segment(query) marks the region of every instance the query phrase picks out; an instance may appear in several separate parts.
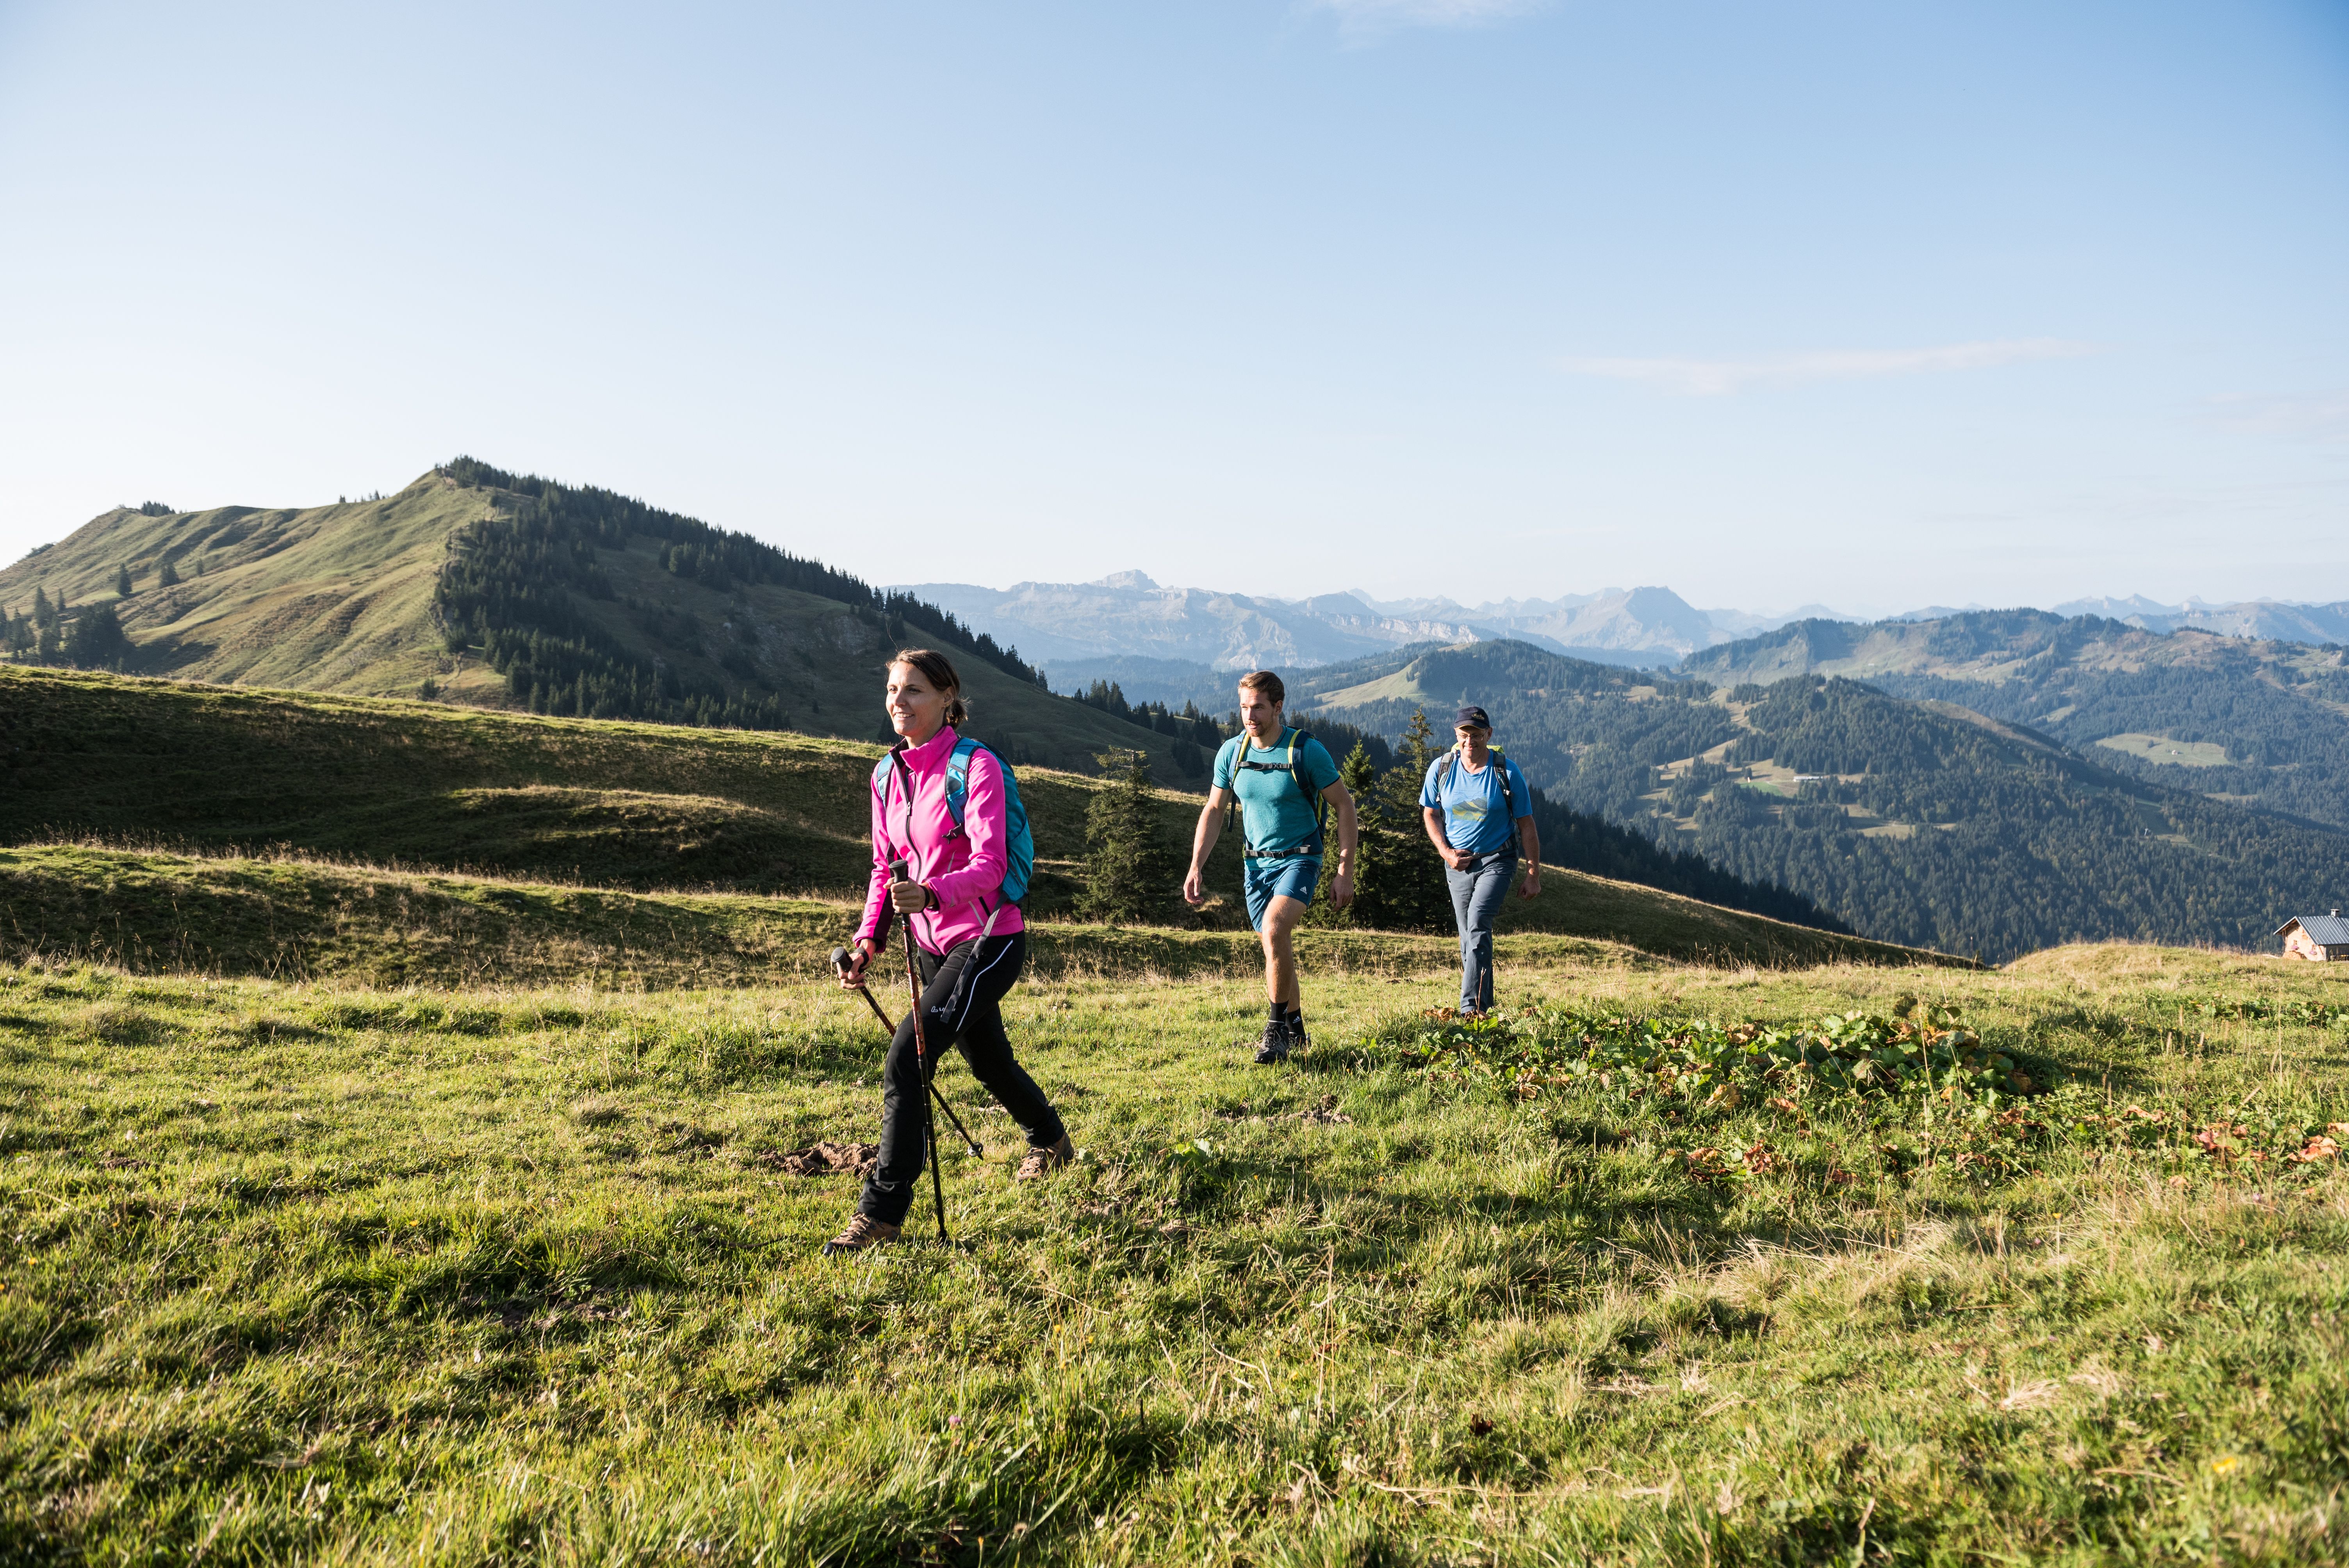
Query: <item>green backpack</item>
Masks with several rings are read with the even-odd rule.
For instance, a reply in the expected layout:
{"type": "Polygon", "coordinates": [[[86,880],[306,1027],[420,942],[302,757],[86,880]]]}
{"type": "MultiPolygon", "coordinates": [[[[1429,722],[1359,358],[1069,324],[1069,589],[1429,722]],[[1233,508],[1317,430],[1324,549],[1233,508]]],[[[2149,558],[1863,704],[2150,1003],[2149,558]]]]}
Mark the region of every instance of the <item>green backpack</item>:
{"type": "MultiPolygon", "coordinates": [[[[1310,853],[1324,852],[1328,802],[1310,788],[1301,766],[1301,747],[1311,738],[1308,731],[1293,727],[1286,731],[1288,760],[1280,764],[1257,762],[1251,759],[1254,745],[1244,729],[1241,734],[1242,748],[1235,767],[1253,771],[1288,773],[1301,795],[1315,805],[1315,823],[1310,853]]],[[[1299,853],[1296,848],[1268,851],[1245,840],[1245,813],[1241,815],[1245,858],[1277,858],[1299,853]]],[[[1227,817],[1237,803],[1236,792],[1226,810],[1227,817]]],[[[1278,748],[1265,748],[1268,754],[1278,748]]]]}

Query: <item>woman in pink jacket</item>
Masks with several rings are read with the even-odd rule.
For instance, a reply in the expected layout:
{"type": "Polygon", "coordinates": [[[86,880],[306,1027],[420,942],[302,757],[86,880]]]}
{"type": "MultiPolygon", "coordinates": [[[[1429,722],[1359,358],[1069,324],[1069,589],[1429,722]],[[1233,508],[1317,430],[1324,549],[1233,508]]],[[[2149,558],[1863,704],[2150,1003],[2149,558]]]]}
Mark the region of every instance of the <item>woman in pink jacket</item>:
{"type": "MultiPolygon", "coordinates": [[[[1071,1161],[1074,1150],[1058,1112],[1013,1057],[999,1006],[1025,965],[1024,922],[1019,906],[1000,898],[1008,864],[1005,790],[999,762],[983,747],[969,757],[962,821],[958,827],[947,801],[947,766],[967,716],[957,675],[942,655],[912,648],[896,653],[889,667],[885,703],[897,740],[889,767],[876,774],[871,802],[873,863],[866,903],[843,985],[854,987],[887,943],[892,916],[909,920],[915,938],[927,1044],[934,1059],[949,1043],[960,1048],[976,1077],[1024,1128],[1030,1146],[1017,1178],[1036,1180],[1071,1161]],[[890,864],[902,859],[908,866],[905,881],[892,880],[890,864]]],[[[827,1254],[857,1250],[898,1237],[924,1166],[924,1100],[911,1013],[899,1025],[884,1068],[883,1122],[879,1155],[847,1227],[824,1247],[827,1254]]]]}

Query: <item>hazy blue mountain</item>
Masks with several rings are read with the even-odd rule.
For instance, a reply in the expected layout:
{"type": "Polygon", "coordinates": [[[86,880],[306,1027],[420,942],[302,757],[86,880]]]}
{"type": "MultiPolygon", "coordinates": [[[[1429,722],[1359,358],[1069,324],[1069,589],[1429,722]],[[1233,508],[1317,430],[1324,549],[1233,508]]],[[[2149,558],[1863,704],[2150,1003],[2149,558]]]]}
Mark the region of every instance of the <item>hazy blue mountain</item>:
{"type": "Polygon", "coordinates": [[[2165,605],[2141,596],[2073,601],[2054,607],[2059,615],[2098,615],[2149,631],[2163,633],[2190,629],[2250,639],[2286,641],[2315,645],[2349,643],[2349,601],[2320,604],[2264,599],[2214,605],[2194,598],[2181,604],[2165,605]]]}
{"type": "Polygon", "coordinates": [[[1228,672],[1255,667],[1313,667],[1417,642],[1446,644],[1514,638],[1568,655],[1626,666],[1654,667],[1729,638],[1783,624],[1784,618],[1733,610],[1700,611],[1667,587],[1648,587],[1547,598],[1509,598],[1467,607],[1444,597],[1381,601],[1358,591],[1296,598],[1163,587],[1140,572],[1123,572],[1087,583],[1020,583],[1005,589],[942,583],[906,585],[900,590],[929,601],[1051,670],[1057,685],[1109,677],[1098,662],[1133,657],[1181,661],[1228,672]]]}
{"type": "Polygon", "coordinates": [[[1021,648],[1026,656],[1044,665],[1133,655],[1185,661],[1225,670],[1321,665],[1412,642],[1475,640],[1480,634],[1473,626],[1441,617],[1384,615],[1351,594],[1304,601],[1160,586],[1140,572],[1125,572],[1089,583],[1020,583],[1001,590],[960,583],[933,583],[915,592],[967,622],[1021,648]]]}

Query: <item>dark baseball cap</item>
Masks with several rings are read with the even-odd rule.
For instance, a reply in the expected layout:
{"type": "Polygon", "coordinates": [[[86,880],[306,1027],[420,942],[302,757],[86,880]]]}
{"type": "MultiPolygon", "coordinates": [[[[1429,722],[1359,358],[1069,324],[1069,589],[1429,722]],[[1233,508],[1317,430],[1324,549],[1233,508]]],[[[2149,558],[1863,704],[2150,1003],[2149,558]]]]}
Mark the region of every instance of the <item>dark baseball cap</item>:
{"type": "Polygon", "coordinates": [[[1471,706],[1461,707],[1456,713],[1454,728],[1470,726],[1488,730],[1494,727],[1486,711],[1481,707],[1471,706]]]}

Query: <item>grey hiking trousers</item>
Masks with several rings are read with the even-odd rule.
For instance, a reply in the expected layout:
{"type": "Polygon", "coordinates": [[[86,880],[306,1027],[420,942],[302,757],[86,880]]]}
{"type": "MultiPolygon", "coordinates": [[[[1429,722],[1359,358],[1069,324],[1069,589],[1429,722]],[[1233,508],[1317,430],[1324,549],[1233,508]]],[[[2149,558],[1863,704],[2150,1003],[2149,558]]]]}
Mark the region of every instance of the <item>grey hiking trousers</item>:
{"type": "Polygon", "coordinates": [[[1461,1011],[1486,1011],[1494,1006],[1493,929],[1497,913],[1514,881],[1518,859],[1513,848],[1472,859],[1464,869],[1445,868],[1460,939],[1462,958],[1461,1011]]]}

